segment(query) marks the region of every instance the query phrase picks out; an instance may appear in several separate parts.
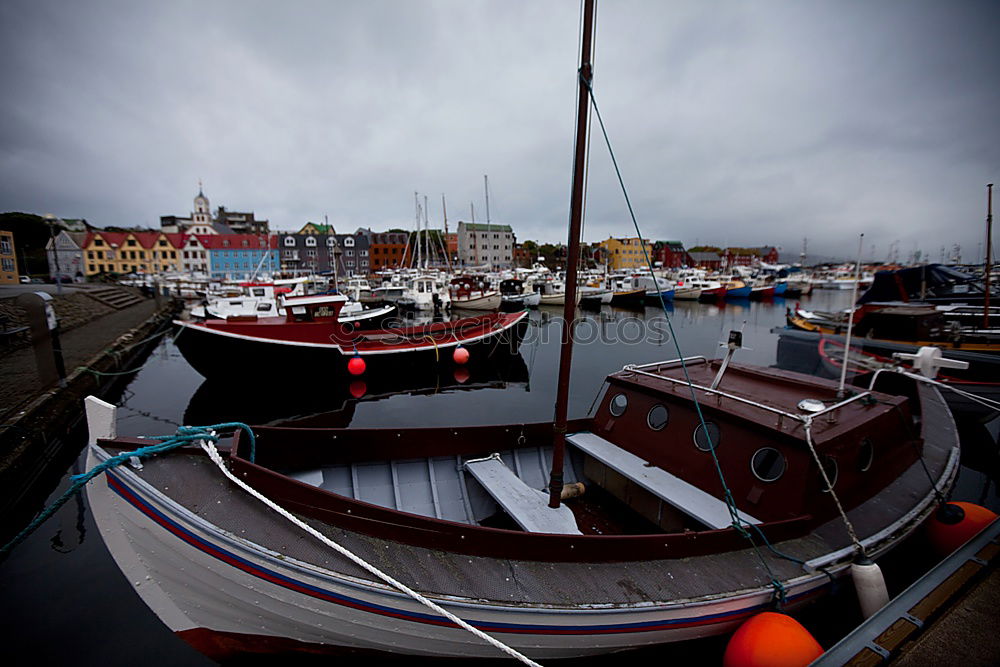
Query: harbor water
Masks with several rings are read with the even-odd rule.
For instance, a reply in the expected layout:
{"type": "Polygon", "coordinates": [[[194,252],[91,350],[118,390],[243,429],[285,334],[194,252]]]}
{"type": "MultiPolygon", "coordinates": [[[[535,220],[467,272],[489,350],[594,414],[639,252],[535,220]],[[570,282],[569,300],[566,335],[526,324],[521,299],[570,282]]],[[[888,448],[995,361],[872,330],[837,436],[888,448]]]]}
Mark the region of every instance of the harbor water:
{"type": "MultiPolygon", "coordinates": [[[[322,368],[292,368],[262,375],[260,382],[207,381],[189,366],[167,335],[118,398],[120,436],[171,435],[179,425],[203,425],[232,421],[259,423],[288,420],[305,425],[326,425],[346,427],[468,425],[552,420],[562,323],[562,307],[530,311],[530,324],[517,357],[501,365],[459,367],[447,360],[421,378],[400,373],[388,378],[363,378],[345,386],[332,384],[322,368]]],[[[6,664],[140,665],[147,667],[214,664],[171,634],[139,598],[107,552],[82,496],[77,496],[0,564],[0,624],[6,664]]],[[[581,311],[576,330],[569,410],[570,417],[585,417],[602,388],[603,378],[626,365],[692,356],[719,357],[731,330],[743,331],[743,346],[734,361],[769,366],[777,363],[778,337],[770,330],[784,325],[786,308],[795,304],[779,299],[764,302],[732,301],[715,305],[681,301],[667,307],[669,322],[662,309],[581,311]]],[[[819,602],[800,617],[826,647],[859,621],[849,587],[843,595],[819,602]]],[[[998,508],[996,451],[990,456],[964,460],[954,497],[998,508]]],[[[720,664],[725,639],[642,651],[640,660],[697,659],[700,664],[720,664]]],[[[884,566],[892,594],[899,591],[934,560],[921,549],[921,553],[893,554],[884,566]]],[[[813,310],[835,310],[849,305],[850,291],[816,291],[801,302],[813,310]]],[[[48,489],[48,503],[64,491],[70,475],[82,471],[80,457],[55,489],[48,489]]],[[[81,427],[66,447],[82,453],[87,435],[81,427]]],[[[573,662],[606,666],[621,659],[614,656],[573,662]]],[[[232,364],[266,365],[266,359],[233,359],[232,364]]],[[[258,658],[245,664],[277,664],[279,660],[258,658]]],[[[319,660],[304,657],[300,664],[319,664],[319,660]]],[[[399,659],[398,664],[413,664],[418,661],[399,659]]]]}

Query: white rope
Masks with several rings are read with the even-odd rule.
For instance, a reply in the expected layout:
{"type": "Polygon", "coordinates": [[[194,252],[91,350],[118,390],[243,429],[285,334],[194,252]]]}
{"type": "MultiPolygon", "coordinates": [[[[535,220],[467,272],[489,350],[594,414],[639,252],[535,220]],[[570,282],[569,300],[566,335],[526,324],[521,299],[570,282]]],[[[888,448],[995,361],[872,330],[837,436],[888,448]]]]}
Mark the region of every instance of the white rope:
{"type": "Polygon", "coordinates": [[[512,657],[527,665],[537,667],[541,666],[514,649],[476,628],[412,589],[376,568],[345,548],[325,536],[249,486],[234,475],[225,465],[214,444],[208,441],[201,441],[202,448],[228,479],[273,510],[329,547],[335,550],[369,572],[405,594],[512,657]]]}
{"type": "Polygon", "coordinates": [[[836,493],[823,465],[813,444],[811,436],[811,430],[812,418],[807,418],[804,423],[806,442],[813,457],[819,469],[826,486],[834,501],[851,539],[859,553],[865,557],[865,550],[836,493]]]}
{"type": "Polygon", "coordinates": [[[936,380],[922,375],[900,370],[899,373],[907,377],[940,387],[948,389],[962,396],[991,409],[996,410],[1000,410],[1000,402],[973,394],[973,393],[959,389],[953,385],[936,380]]]}

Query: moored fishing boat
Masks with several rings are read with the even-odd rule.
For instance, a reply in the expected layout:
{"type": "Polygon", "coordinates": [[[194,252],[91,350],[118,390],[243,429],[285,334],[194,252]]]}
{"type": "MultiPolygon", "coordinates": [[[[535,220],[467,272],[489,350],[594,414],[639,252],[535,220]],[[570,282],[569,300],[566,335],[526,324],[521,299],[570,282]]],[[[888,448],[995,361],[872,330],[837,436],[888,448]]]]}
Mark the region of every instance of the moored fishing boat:
{"type": "Polygon", "coordinates": [[[752,291],[752,287],[743,281],[734,279],[725,283],[725,298],[749,298],[752,291]]]}
{"type": "Polygon", "coordinates": [[[340,310],[347,297],[327,294],[283,299],[284,316],[240,320],[174,321],[181,329],[174,342],[185,358],[204,377],[244,374],[289,373],[296,369],[307,369],[336,375],[345,369],[347,360],[353,356],[361,356],[369,365],[386,366],[411,354],[437,358],[459,346],[489,351],[500,346],[516,349],[525,328],[524,313],[492,314],[413,327],[359,331],[338,321],[340,310]]]}
{"type": "MultiPolygon", "coordinates": [[[[847,395],[833,383],[769,369],[731,363],[741,337],[734,331],[723,360],[690,357],[626,368],[611,376],[594,417],[570,420],[567,415],[573,336],[562,336],[555,416],[553,422],[413,429],[254,429],[255,439],[241,434],[222,458],[203,431],[200,446],[172,449],[138,467],[120,466],[88,489],[92,508],[108,548],[144,600],[176,634],[216,658],[240,651],[373,652],[465,660],[514,655],[524,660],[586,656],[722,633],[779,602],[790,611],[820,596],[856,557],[879,557],[911,533],[954,483],[959,449],[948,411],[933,387],[886,375],[877,389],[847,395]]],[[[591,71],[593,1],[585,2],[564,323],[574,321],[591,71]]],[[[129,461],[128,449],[160,441],[113,438],[113,407],[91,399],[92,426],[88,462],[129,461]]]]}
{"type": "MultiPolygon", "coordinates": [[[[550,510],[544,488],[553,451],[552,423],[428,429],[290,429],[255,427],[256,445],[241,436],[223,463],[239,478],[396,579],[535,659],[582,656],[727,632],[751,614],[770,607],[779,584],[789,610],[829,590],[832,578],[844,573],[859,545],[870,558],[881,555],[915,529],[950,486],[957,469],[958,446],[950,416],[935,389],[922,385],[912,389],[922,416],[922,432],[916,430],[907,397],[866,391],[838,400],[836,384],[789,373],[732,364],[715,384],[724,362],[689,359],[628,368],[609,377],[609,387],[593,419],[571,421],[563,473],[568,493],[585,492],[550,510]],[[755,548],[731,524],[737,520],[795,561],[755,548]],[[810,451],[819,457],[859,542],[854,544],[810,451]],[[703,425],[686,388],[683,366],[706,401],[703,425]],[[737,501],[734,507],[719,499],[725,487],[737,501]],[[715,473],[713,451],[726,477],[722,483],[715,473]]],[[[197,648],[219,658],[230,652],[367,650],[461,658],[496,656],[495,649],[377,579],[348,559],[311,541],[234,487],[198,449],[161,455],[138,470],[122,467],[88,489],[91,505],[110,551],[146,602],[174,632],[197,648]]],[[[94,441],[88,452],[91,465],[151,440],[94,441]]]]}

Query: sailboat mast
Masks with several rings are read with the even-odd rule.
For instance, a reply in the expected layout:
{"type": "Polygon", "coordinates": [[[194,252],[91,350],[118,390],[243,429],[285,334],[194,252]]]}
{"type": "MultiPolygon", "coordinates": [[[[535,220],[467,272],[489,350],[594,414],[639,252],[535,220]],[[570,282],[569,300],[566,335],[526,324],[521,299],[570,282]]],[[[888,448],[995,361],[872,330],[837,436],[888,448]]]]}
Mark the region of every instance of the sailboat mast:
{"type": "Polygon", "coordinates": [[[565,283],[564,330],[560,353],[560,359],[553,431],[553,460],[549,486],[549,507],[556,508],[560,505],[563,482],[563,469],[572,355],[573,333],[576,311],[577,279],[577,266],[579,259],[586,152],[586,144],[589,104],[589,85],[592,78],[592,49],[594,9],[594,0],[585,1],[578,88],[578,108],[569,236],[566,279],[565,283]]]}
{"type": "Polygon", "coordinates": [[[984,300],[984,328],[989,328],[990,286],[990,277],[992,256],[991,252],[992,244],[992,191],[993,183],[987,184],[988,192],[988,203],[986,223],[987,223],[987,240],[985,270],[985,281],[984,285],[985,289],[984,300]]]}
{"type": "Polygon", "coordinates": [[[420,229],[420,210],[418,194],[415,190],[414,194],[415,202],[416,230],[415,240],[416,248],[415,263],[412,264],[413,267],[419,270],[420,266],[421,258],[420,229]]]}
{"type": "MultiPolygon", "coordinates": [[[[487,242],[490,243],[490,224],[489,201],[488,176],[484,174],[484,187],[486,211],[487,237],[487,242]]],[[[489,259],[489,270],[493,270],[493,257],[490,253],[491,247],[487,245],[488,254],[487,255],[489,259]]]]}

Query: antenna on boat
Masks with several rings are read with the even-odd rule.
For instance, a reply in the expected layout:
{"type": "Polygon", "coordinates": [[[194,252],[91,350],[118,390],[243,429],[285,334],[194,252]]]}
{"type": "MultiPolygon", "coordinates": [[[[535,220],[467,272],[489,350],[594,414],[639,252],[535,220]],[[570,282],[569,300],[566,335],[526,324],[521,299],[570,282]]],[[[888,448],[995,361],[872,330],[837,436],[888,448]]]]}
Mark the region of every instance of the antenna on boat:
{"type": "Polygon", "coordinates": [[[992,254],[991,256],[992,240],[992,191],[993,183],[987,184],[988,194],[988,203],[986,223],[987,223],[987,229],[985,271],[984,313],[983,326],[985,330],[989,327],[990,287],[990,277],[992,254]]]}
{"type": "Polygon", "coordinates": [[[718,387],[724,375],[733,356],[737,350],[742,348],[743,333],[742,326],[740,330],[730,330],[728,342],[721,344],[727,347],[727,352],[713,381],[710,388],[714,390],[718,387]]]}
{"type": "Polygon", "coordinates": [[[859,235],[858,253],[852,290],[851,309],[849,315],[844,350],[844,357],[841,370],[841,375],[837,395],[838,398],[843,398],[846,379],[847,368],[849,361],[849,354],[856,303],[861,261],[863,239],[864,233],[859,235]]]}
{"type": "Polygon", "coordinates": [[[570,217],[569,241],[564,298],[564,333],[561,345],[553,433],[553,457],[549,488],[549,508],[556,508],[560,506],[563,483],[563,468],[572,354],[573,334],[575,319],[577,288],[577,268],[580,251],[580,231],[581,227],[589,102],[589,88],[592,77],[592,47],[594,16],[594,0],[585,0],[582,31],[580,67],[578,73],[578,108],[570,217]]]}

